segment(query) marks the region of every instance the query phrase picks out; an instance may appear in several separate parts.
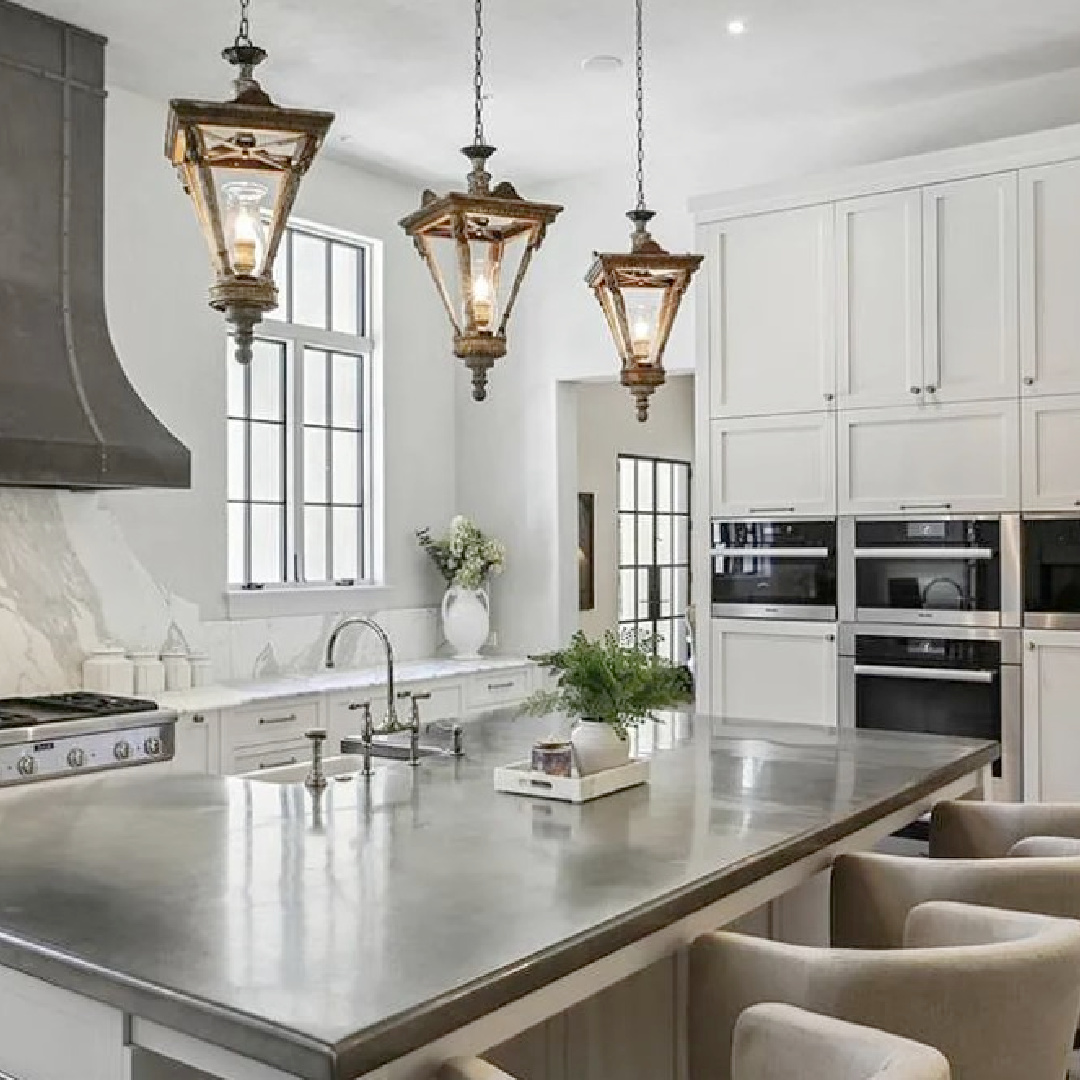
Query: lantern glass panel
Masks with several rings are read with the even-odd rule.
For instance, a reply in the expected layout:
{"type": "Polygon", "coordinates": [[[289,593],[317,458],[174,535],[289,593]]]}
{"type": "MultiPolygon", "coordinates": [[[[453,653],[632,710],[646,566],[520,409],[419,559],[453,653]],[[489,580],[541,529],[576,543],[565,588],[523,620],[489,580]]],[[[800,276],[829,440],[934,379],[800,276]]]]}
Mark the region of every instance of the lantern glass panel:
{"type": "Polygon", "coordinates": [[[638,363],[652,363],[656,356],[664,291],[662,287],[642,287],[632,286],[621,289],[625,307],[630,349],[634,361],[638,363]]]}

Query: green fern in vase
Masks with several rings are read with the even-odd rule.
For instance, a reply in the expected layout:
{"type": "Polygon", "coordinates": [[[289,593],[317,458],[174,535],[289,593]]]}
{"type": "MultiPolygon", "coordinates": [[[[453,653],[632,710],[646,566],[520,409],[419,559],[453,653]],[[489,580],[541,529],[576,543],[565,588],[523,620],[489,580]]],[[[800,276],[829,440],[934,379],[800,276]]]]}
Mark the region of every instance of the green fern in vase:
{"type": "Polygon", "coordinates": [[[689,671],[655,655],[655,639],[647,636],[635,639],[632,634],[610,630],[592,641],[582,632],[576,632],[564,649],[531,657],[556,675],[556,688],[535,692],[524,704],[525,713],[538,716],[560,712],[572,717],[610,724],[623,739],[629,728],[653,717],[655,711],[673,708],[692,700],[692,683],[689,671]]]}

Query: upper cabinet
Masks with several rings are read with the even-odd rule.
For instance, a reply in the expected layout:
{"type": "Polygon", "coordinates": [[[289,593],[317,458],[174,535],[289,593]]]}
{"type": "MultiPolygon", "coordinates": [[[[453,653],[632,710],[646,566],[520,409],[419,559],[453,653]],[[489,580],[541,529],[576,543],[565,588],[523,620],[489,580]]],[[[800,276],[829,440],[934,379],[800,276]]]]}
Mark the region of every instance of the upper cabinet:
{"type": "Polygon", "coordinates": [[[1017,176],[1013,171],[931,186],[923,189],[924,269],[924,372],[923,397],[932,402],[949,403],[1013,397],[1018,393],[1019,374],[1017,176]]]}
{"type": "Polygon", "coordinates": [[[831,407],[835,392],[834,208],[826,205],[753,216],[719,224],[710,233],[710,409],[712,417],[756,416],[819,410],[831,407]]]}
{"type": "Polygon", "coordinates": [[[836,204],[837,331],[837,403],[842,408],[872,407],[917,404],[928,381],[923,372],[922,265],[922,199],[919,189],[858,198],[836,204]]]}
{"type": "Polygon", "coordinates": [[[1080,161],[1071,161],[1025,170],[1020,175],[1020,307],[1022,391],[1025,397],[1080,392],[1080,242],[1080,161]]]}

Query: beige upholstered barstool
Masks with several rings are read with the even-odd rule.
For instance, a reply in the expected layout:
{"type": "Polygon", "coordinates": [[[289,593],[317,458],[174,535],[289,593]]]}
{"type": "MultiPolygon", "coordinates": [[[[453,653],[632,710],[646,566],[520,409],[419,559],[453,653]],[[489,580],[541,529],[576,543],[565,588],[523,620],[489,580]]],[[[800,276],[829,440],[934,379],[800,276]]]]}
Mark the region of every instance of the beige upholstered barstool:
{"type": "Polygon", "coordinates": [[[965,904],[931,903],[918,906],[904,919],[901,948],[827,949],[796,946],[724,932],[706,935],[691,946],[689,988],[689,1056],[691,1080],[728,1080],[736,1020],[746,1008],[764,1002],[782,1002],[892,1033],[935,1047],[948,1059],[954,1080],[1062,1080],[1080,1009],[1080,923],[965,904]]]}
{"type": "Polygon", "coordinates": [[[904,1038],[778,1003],[766,1003],[749,1008],[740,1015],[735,1027],[731,1080],[951,1080],[948,1062],[939,1051],[904,1038]]]}
{"type": "Polygon", "coordinates": [[[931,812],[930,853],[932,858],[972,859],[999,858],[1009,855],[1017,845],[1029,840],[1039,840],[1037,844],[1024,844],[1014,854],[1080,855],[1080,804],[1064,803],[1001,803],[956,800],[938,803],[931,812]],[[1056,843],[1046,846],[1049,839],[1054,839],[1056,843]]]}

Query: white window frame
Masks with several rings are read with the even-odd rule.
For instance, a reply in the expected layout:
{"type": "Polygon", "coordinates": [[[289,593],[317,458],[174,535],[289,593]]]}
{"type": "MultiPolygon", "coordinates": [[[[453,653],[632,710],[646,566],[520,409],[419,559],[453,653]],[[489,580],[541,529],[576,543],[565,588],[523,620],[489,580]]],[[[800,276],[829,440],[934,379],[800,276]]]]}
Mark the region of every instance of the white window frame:
{"type": "Polygon", "coordinates": [[[225,592],[229,617],[317,614],[367,606],[389,589],[385,579],[385,503],[383,357],[383,245],[381,241],[304,219],[290,218],[289,227],[321,238],[366,246],[368,305],[364,337],[299,325],[267,317],[255,329],[255,338],[284,343],[286,352],[286,414],[290,448],[285,465],[294,497],[286,502],[286,512],[292,515],[288,526],[293,536],[293,554],[303,560],[303,499],[294,496],[303,490],[303,440],[295,437],[303,425],[296,417],[295,407],[302,394],[302,365],[296,361],[303,346],[365,356],[363,390],[370,403],[362,437],[365,441],[363,489],[363,542],[367,555],[368,577],[353,583],[287,581],[283,583],[267,583],[255,589],[229,583],[225,592]]]}

